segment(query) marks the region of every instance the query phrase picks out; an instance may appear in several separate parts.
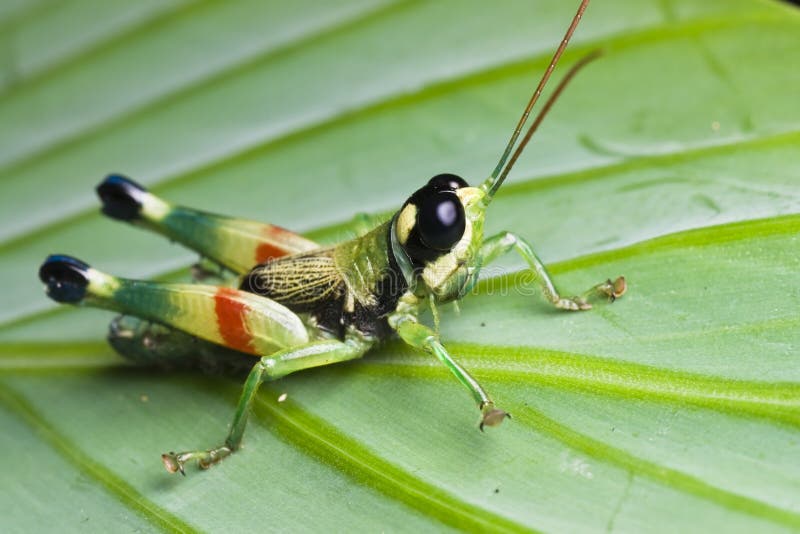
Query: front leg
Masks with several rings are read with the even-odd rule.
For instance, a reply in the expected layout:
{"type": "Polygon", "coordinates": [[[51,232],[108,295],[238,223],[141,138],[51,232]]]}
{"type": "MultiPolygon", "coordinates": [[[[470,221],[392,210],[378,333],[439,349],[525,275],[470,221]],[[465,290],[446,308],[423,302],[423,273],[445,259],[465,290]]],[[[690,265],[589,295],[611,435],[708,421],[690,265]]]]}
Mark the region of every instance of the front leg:
{"type": "Polygon", "coordinates": [[[621,276],[613,281],[609,279],[592,287],[581,295],[570,297],[562,297],[556,288],[552,278],[541,261],[536,255],[529,243],[519,236],[510,232],[502,232],[485,240],[480,249],[481,262],[484,266],[512,250],[516,250],[527,263],[536,276],[545,297],[557,308],[574,311],[591,309],[592,305],[587,300],[590,296],[599,294],[607,297],[612,301],[622,296],[627,288],[625,278],[621,276]]]}
{"type": "Polygon", "coordinates": [[[418,323],[414,312],[410,310],[404,310],[401,302],[400,310],[389,316],[389,324],[408,345],[424,351],[434,356],[444,363],[457,379],[462,384],[470,391],[482,415],[480,426],[481,431],[486,426],[498,426],[505,418],[511,416],[506,412],[496,408],[492,400],[483,388],[459,363],[455,361],[438,339],[437,335],[428,327],[418,323]]]}

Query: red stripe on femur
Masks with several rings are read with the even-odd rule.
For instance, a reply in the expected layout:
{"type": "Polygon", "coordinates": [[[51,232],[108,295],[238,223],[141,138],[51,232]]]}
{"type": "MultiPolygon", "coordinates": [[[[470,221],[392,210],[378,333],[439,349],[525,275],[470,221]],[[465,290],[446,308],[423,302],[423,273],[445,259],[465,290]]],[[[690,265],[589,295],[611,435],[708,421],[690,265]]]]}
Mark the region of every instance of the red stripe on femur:
{"type": "Polygon", "coordinates": [[[258,264],[263,263],[269,260],[281,257],[287,255],[287,250],[271,243],[263,242],[257,246],[255,254],[255,262],[258,264]]]}
{"type": "Polygon", "coordinates": [[[256,248],[255,257],[256,263],[263,263],[269,260],[285,256],[294,251],[291,245],[292,240],[298,237],[294,233],[279,226],[269,224],[263,226],[261,233],[266,240],[260,243],[256,248]]]}
{"type": "Polygon", "coordinates": [[[219,331],[227,347],[246,353],[257,354],[252,342],[252,337],[246,328],[246,314],[250,309],[237,298],[239,293],[236,289],[220,287],[215,296],[215,309],[219,331]]]}

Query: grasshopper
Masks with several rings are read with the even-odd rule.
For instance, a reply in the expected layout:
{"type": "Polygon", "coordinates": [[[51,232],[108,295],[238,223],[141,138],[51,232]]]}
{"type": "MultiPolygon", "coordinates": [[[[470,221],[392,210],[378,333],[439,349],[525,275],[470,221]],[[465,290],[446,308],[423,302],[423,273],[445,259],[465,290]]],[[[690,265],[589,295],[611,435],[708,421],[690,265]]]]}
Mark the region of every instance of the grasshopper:
{"type": "Polygon", "coordinates": [[[235,285],[171,284],[125,279],[105,274],[70,256],[50,255],[38,271],[49,296],[58,302],[109,309],[122,314],[111,322],[108,341],[120,354],[136,362],[171,367],[234,367],[245,364],[250,369],[228,434],[222,445],[210,449],[162,454],[167,471],[184,473],[185,463],[194,460],[205,469],[239,450],[253,401],[260,384],[304,369],[357,359],[395,333],[406,343],[439,359],[470,392],[481,414],[479,428],[498,425],[510,415],[497,407],[485,390],[449,353],[434,330],[418,321],[419,314],[429,307],[437,319],[437,306],[463,298],[476,284],[481,268],[512,249],[521,255],[535,275],[547,300],[559,309],[574,311],[592,308],[588,297],[599,294],[613,301],[626,291],[624,277],[600,283],[579,297],[563,297],[529,243],[510,231],[484,239],[483,230],[486,210],[530,138],[570,79],[598,54],[587,55],[567,73],[517,146],[518,136],[590,1],[583,0],[563,39],[529,101],[494,171],[479,187],[470,187],[464,179],[452,174],[438,174],[410,196],[390,219],[348,241],[326,248],[278,226],[206,213],[169,203],[122,175],[109,175],[97,188],[104,215],[155,231],[194,250],[207,259],[236,274],[235,285]]]}

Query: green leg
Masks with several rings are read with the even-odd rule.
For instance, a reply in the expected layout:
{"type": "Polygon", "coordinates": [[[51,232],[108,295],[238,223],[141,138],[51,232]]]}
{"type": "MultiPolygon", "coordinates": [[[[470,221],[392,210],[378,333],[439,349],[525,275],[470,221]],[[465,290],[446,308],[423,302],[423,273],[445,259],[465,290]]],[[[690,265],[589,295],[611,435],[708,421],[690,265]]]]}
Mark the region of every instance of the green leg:
{"type": "Polygon", "coordinates": [[[587,299],[593,295],[604,295],[613,301],[623,295],[626,290],[626,283],[624,277],[618,277],[615,281],[608,280],[593,287],[581,295],[572,297],[562,297],[556,288],[552,279],[541,260],[537,257],[530,244],[518,235],[510,232],[503,232],[485,240],[480,250],[481,261],[484,266],[512,250],[516,250],[528,264],[536,276],[545,297],[555,306],[560,309],[571,310],[588,310],[592,307],[587,299]]]}
{"type": "Polygon", "coordinates": [[[460,383],[468,389],[482,414],[480,425],[481,430],[486,426],[497,426],[506,418],[511,416],[506,412],[494,407],[494,403],[480,384],[457,362],[453,359],[431,329],[418,323],[412,315],[399,314],[390,317],[390,324],[404,341],[411,346],[433,355],[446,365],[460,383]]]}
{"type": "Polygon", "coordinates": [[[229,433],[223,445],[212,449],[177,453],[170,452],[161,456],[167,471],[174,472],[179,471],[184,475],[184,464],[188,461],[197,460],[200,467],[205,469],[225,458],[240,448],[243,435],[257,390],[263,381],[270,381],[300,370],[359,358],[372,346],[366,339],[354,338],[342,342],[333,340],[311,343],[300,347],[284,350],[270,356],[263,357],[252,369],[245,383],[229,433]]]}

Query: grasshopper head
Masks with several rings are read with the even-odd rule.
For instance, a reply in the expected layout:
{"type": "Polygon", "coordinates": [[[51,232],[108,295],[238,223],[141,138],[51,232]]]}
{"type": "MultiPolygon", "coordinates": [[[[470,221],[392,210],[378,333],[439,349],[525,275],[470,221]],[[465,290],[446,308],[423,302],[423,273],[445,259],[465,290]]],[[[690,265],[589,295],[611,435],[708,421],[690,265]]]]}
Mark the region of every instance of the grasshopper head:
{"type": "Polygon", "coordinates": [[[444,300],[457,298],[467,283],[476,265],[476,256],[482,241],[486,194],[483,189],[471,187],[461,178],[452,174],[441,174],[434,177],[423,187],[415,192],[405,203],[395,218],[393,231],[397,241],[410,261],[417,283],[422,282],[427,289],[444,300]]]}
{"type": "Polygon", "coordinates": [[[409,198],[394,218],[392,230],[392,247],[398,264],[409,285],[414,284],[417,290],[425,289],[441,300],[449,300],[461,297],[476,279],[481,262],[479,251],[483,236],[483,226],[486,209],[524,149],[552,106],[569,82],[581,68],[601,55],[601,51],[595,51],[583,57],[572,66],[543,106],[519,143],[518,139],[532,110],[587,7],[589,0],[582,0],[573,20],[521,116],[497,165],[487,180],[479,187],[471,187],[460,177],[450,174],[438,174],[409,198]]]}

